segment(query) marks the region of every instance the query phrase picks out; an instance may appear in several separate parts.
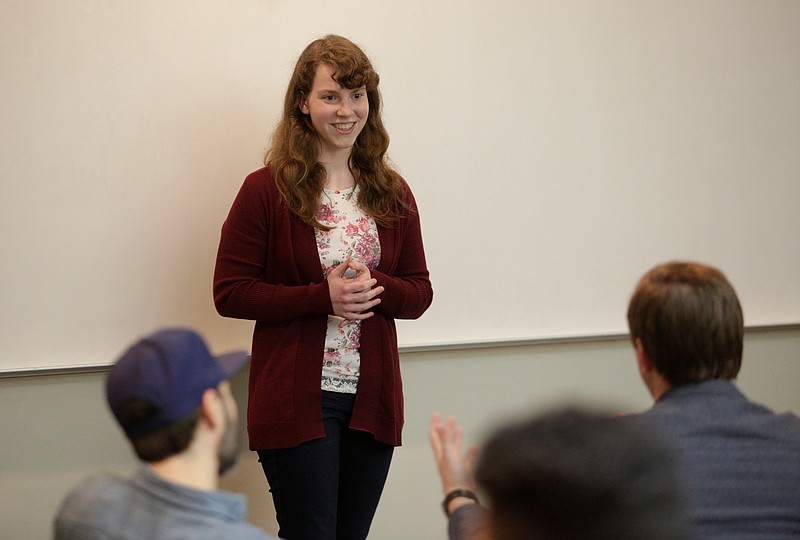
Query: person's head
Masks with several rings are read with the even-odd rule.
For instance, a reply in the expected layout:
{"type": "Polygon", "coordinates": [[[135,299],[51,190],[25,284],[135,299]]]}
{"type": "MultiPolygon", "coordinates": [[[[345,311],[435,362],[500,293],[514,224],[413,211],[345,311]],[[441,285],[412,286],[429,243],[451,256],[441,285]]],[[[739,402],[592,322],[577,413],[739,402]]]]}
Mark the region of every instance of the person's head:
{"type": "Polygon", "coordinates": [[[641,278],[630,301],[627,314],[630,333],[638,354],[644,355],[658,373],[673,387],[715,379],[735,380],[741,366],[744,328],[742,310],[735,291],[724,275],[717,269],[703,264],[688,262],[671,262],[656,266],[641,278]]]}
{"type": "Polygon", "coordinates": [[[389,144],[389,137],[382,120],[382,101],[378,86],[380,78],[363,50],[351,41],[338,35],[329,35],[310,43],[301,54],[295,66],[285,94],[282,116],[273,134],[270,149],[265,157],[265,163],[273,168],[281,194],[291,209],[306,222],[318,228],[327,229],[316,220],[318,200],[325,178],[325,169],[320,160],[320,150],[349,147],[349,164],[357,183],[361,187],[360,204],[379,223],[388,224],[396,220],[403,205],[396,204],[401,192],[396,173],[387,165],[385,157],[389,144]],[[337,110],[332,103],[322,103],[330,89],[354,99],[346,101],[350,106],[341,119],[356,123],[352,129],[342,129],[340,134],[332,124],[331,118],[337,118],[337,110]]]}
{"type": "Polygon", "coordinates": [[[341,36],[330,35],[311,42],[302,53],[296,64],[286,92],[283,112],[284,116],[294,119],[299,132],[297,138],[315,142],[317,147],[325,136],[325,128],[318,123],[307,106],[319,100],[319,96],[315,95],[319,90],[339,87],[344,90],[364,92],[360,113],[364,113],[355,128],[359,138],[347,139],[351,144],[357,144],[361,150],[375,148],[386,150],[389,144],[389,138],[381,119],[381,96],[378,86],[380,79],[368,57],[355,43],[341,36]]]}
{"type": "Polygon", "coordinates": [[[484,444],[477,460],[474,476],[480,488],[489,498],[489,522],[492,538],[529,540],[677,540],[685,537],[684,510],[675,457],[665,443],[636,419],[568,407],[499,428],[484,444]]]}
{"type": "Polygon", "coordinates": [[[238,445],[237,408],[227,379],[242,367],[248,359],[247,353],[242,351],[230,353],[216,357],[212,356],[202,338],[192,330],[177,328],[161,330],[134,343],[112,366],[106,380],[106,396],[112,412],[131,443],[138,457],[147,462],[157,462],[185,452],[196,438],[199,424],[213,417],[215,435],[209,439],[215,445],[221,474],[235,464],[239,451],[238,445]]]}
{"type": "Polygon", "coordinates": [[[358,139],[351,141],[361,149],[386,150],[389,139],[381,119],[381,95],[378,88],[380,79],[366,54],[355,44],[346,38],[335,35],[328,35],[309,44],[300,56],[296,64],[286,92],[283,111],[284,117],[293,119],[298,131],[298,142],[314,142],[313,146],[317,148],[323,131],[314,121],[307,106],[314,97],[315,86],[325,88],[339,86],[343,89],[354,91],[363,90],[365,110],[364,125],[357,125],[356,129],[360,133],[358,139]]]}

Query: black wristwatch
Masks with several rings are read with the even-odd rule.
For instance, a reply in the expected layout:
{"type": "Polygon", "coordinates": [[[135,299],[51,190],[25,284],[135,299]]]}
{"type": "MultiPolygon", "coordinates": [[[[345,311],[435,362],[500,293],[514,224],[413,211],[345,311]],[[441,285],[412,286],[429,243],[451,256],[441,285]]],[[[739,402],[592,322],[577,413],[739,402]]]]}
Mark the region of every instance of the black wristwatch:
{"type": "Polygon", "coordinates": [[[449,492],[444,499],[442,503],[442,507],[445,514],[448,518],[450,517],[449,506],[450,502],[454,499],[458,497],[463,497],[468,498],[473,500],[477,503],[479,503],[477,496],[473,491],[466,489],[456,489],[449,492]]]}

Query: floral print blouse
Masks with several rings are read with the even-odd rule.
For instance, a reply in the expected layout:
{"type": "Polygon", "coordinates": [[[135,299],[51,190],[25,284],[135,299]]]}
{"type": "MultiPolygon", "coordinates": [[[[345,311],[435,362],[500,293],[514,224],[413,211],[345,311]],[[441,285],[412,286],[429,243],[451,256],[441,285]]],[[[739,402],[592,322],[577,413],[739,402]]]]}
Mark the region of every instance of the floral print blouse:
{"type": "MultiPolygon", "coordinates": [[[[380,246],[376,224],[357,206],[358,187],[342,190],[323,190],[317,216],[318,222],[333,228],[329,231],[316,230],[317,246],[323,273],[326,278],[332,269],[350,258],[361,262],[371,269],[377,268],[380,260],[380,246]]],[[[352,321],[333,315],[329,315],[324,352],[322,362],[322,390],[346,393],[356,393],[360,367],[360,321],[352,321]]]]}

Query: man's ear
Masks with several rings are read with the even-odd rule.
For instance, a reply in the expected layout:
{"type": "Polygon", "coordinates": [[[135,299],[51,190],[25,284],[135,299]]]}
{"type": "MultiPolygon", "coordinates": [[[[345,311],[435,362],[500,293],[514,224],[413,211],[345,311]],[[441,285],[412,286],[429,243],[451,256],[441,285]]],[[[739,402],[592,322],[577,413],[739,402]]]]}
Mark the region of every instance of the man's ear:
{"type": "Polygon", "coordinates": [[[637,338],[634,341],[637,364],[640,373],[643,377],[654,370],[654,364],[651,358],[646,351],[641,339],[637,338]]]}
{"type": "Polygon", "coordinates": [[[221,409],[221,400],[218,390],[214,388],[209,388],[204,391],[202,396],[200,409],[201,413],[201,420],[205,421],[209,426],[214,427],[220,422],[222,422],[221,415],[225,413],[221,409]]]}

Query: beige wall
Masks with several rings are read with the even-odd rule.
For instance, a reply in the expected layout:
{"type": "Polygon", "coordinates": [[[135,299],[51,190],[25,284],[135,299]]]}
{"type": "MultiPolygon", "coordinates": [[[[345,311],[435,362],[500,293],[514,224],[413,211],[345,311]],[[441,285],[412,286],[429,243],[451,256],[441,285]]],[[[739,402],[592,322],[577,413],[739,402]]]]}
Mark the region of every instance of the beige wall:
{"type": "Polygon", "coordinates": [[[133,336],[178,323],[201,329],[215,350],[247,346],[253,325],[219,317],[213,308],[210,287],[221,225],[246,174],[260,166],[296,58],[310,40],[333,31],[362,44],[379,71],[390,157],[413,190],[420,209],[427,257],[436,298],[422,319],[399,323],[401,345],[593,335],[625,332],[624,306],[636,280],[648,267],[673,258],[699,260],[721,267],[736,287],[750,325],[799,323],[800,146],[800,3],[796,0],[411,0],[364,2],[360,0],[0,0],[0,246],[0,304],[8,315],[0,326],[0,371],[107,364],[133,336]]]}
{"type": "MultiPolygon", "coordinates": [[[[649,398],[635,371],[631,347],[626,340],[430,352],[406,353],[402,357],[406,402],[405,445],[397,450],[386,489],[370,537],[378,540],[443,538],[445,523],[438,506],[441,497],[426,438],[427,421],[434,410],[455,414],[464,425],[468,439],[475,440],[506,415],[538,410],[565,400],[581,400],[626,412],[642,410],[649,405],[649,398]]],[[[93,470],[129,471],[136,462],[108,412],[103,397],[103,372],[66,375],[0,379],[0,540],[49,538],[51,518],[67,489],[93,470]]],[[[749,332],[745,343],[745,360],[738,384],[751,397],[779,411],[790,410],[800,414],[800,327],[782,330],[749,332]]],[[[223,482],[225,488],[248,494],[251,520],[275,533],[276,529],[264,478],[252,453],[244,452],[241,467],[223,482]]],[[[247,387],[244,373],[233,382],[241,404],[247,387]]]]}

